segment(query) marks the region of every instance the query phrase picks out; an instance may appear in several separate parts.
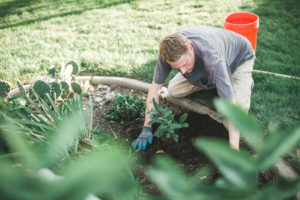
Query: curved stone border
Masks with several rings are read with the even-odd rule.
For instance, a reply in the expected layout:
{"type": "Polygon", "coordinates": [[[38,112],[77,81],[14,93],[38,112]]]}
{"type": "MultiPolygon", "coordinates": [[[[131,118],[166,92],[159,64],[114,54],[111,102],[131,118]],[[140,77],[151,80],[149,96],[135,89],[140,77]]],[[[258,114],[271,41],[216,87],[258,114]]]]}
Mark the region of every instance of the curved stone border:
{"type": "MultiPolygon", "coordinates": [[[[90,79],[92,84],[100,84],[115,85],[126,88],[138,90],[142,91],[146,93],[147,93],[150,86],[150,85],[151,84],[140,81],[134,79],[119,77],[94,76],[90,79]]],[[[174,98],[168,95],[167,99],[168,101],[185,109],[193,111],[202,114],[206,114],[210,116],[213,119],[227,127],[226,123],[224,121],[220,115],[215,111],[209,108],[187,98],[174,98]]],[[[86,77],[78,77],[78,80],[89,80],[89,77],[85,76],[86,77]]]]}
{"type": "MultiPolygon", "coordinates": [[[[80,81],[89,81],[95,85],[99,84],[114,85],[122,87],[131,89],[140,90],[146,93],[151,84],[133,79],[121,77],[97,76],[79,76],[76,78],[80,81]]],[[[183,108],[196,112],[200,114],[207,114],[213,119],[222,124],[227,128],[225,121],[222,118],[217,112],[201,104],[186,98],[173,98],[169,96],[166,99],[170,102],[183,108]]],[[[280,175],[286,178],[295,179],[299,176],[286,162],[281,159],[275,165],[280,175]]],[[[9,92],[8,96],[11,97],[19,94],[19,89],[17,88],[9,92]]],[[[23,87],[26,91],[30,89],[30,84],[23,87]]],[[[300,199],[300,191],[297,194],[297,199],[300,199]]]]}

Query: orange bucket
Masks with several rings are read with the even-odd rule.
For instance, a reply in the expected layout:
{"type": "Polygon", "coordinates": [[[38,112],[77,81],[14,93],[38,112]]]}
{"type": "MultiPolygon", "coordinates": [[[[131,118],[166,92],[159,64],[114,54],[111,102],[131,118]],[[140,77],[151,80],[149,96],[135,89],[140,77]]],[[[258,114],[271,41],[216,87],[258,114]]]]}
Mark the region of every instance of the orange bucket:
{"type": "Polygon", "coordinates": [[[256,15],[252,13],[244,12],[239,12],[235,13],[232,13],[225,17],[224,27],[225,29],[233,31],[242,35],[247,38],[250,42],[255,52],[256,52],[257,34],[257,33],[259,26],[259,17],[256,15]]]}

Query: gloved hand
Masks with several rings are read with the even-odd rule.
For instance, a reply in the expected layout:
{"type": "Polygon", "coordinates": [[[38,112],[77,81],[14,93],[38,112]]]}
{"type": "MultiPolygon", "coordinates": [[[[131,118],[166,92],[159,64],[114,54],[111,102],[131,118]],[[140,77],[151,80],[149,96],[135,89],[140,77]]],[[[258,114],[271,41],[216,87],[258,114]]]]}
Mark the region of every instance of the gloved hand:
{"type": "Polygon", "coordinates": [[[134,149],[138,146],[138,149],[141,150],[141,149],[145,150],[148,143],[151,144],[152,142],[153,136],[152,132],[152,128],[150,127],[144,126],[141,133],[140,134],[137,139],[134,140],[131,145],[134,149]]]}

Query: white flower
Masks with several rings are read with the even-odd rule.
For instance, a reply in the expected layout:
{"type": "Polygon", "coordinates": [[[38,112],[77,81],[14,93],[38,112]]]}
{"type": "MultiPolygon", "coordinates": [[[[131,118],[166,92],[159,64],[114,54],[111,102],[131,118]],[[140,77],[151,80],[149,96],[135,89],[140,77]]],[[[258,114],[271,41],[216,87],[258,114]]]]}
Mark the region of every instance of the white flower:
{"type": "Polygon", "coordinates": [[[168,89],[166,87],[162,87],[158,92],[158,93],[163,99],[166,98],[167,98],[168,94],[168,89]]]}

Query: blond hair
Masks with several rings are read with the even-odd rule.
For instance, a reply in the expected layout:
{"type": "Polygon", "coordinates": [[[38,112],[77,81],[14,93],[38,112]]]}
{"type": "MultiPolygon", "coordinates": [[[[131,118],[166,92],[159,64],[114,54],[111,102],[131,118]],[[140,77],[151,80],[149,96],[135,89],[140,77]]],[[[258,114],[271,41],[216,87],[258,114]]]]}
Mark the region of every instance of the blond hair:
{"type": "Polygon", "coordinates": [[[181,56],[188,52],[189,45],[191,44],[191,41],[181,34],[176,33],[174,34],[169,35],[162,40],[159,45],[159,50],[160,54],[164,60],[174,62],[178,60],[181,56]]]}

